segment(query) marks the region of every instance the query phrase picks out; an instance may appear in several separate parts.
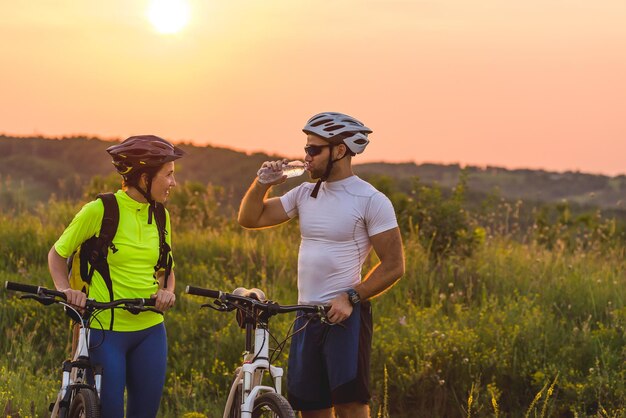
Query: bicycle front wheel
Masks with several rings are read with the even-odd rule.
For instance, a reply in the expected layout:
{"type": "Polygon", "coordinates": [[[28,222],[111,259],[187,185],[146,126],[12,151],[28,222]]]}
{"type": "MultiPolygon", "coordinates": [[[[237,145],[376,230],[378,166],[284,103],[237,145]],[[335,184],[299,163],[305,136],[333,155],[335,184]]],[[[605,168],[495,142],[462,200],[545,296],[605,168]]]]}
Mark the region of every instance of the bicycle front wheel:
{"type": "Polygon", "coordinates": [[[240,418],[241,416],[241,398],[242,400],[241,386],[239,386],[236,390],[233,402],[230,409],[229,418],[240,418]]]}
{"type": "MultiPolygon", "coordinates": [[[[241,384],[239,384],[236,389],[233,401],[231,405],[228,417],[231,418],[241,418],[241,405],[242,399],[241,384]]],[[[235,371],[233,378],[230,385],[232,389],[233,383],[240,373],[241,367],[238,367],[235,371]]]]}
{"type": "Polygon", "coordinates": [[[76,394],[71,402],[69,418],[100,418],[100,410],[97,397],[94,391],[89,389],[80,389],[76,394]]]}
{"type": "Polygon", "coordinates": [[[276,418],[295,418],[294,412],[287,400],[282,396],[276,393],[269,392],[263,394],[256,399],[254,403],[254,407],[252,413],[253,418],[269,417],[276,418]]]}

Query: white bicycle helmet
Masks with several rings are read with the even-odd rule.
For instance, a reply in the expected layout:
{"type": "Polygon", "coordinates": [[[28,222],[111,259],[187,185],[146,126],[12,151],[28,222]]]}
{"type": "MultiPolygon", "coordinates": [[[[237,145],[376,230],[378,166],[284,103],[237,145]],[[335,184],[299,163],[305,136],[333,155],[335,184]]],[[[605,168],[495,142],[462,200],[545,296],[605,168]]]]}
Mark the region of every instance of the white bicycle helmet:
{"type": "Polygon", "coordinates": [[[348,115],[336,112],[324,112],[316,115],[309,119],[303,129],[304,133],[317,135],[325,139],[332,144],[337,145],[343,143],[355,154],[361,154],[369,143],[368,134],[373,132],[360,121],[348,115]]]}

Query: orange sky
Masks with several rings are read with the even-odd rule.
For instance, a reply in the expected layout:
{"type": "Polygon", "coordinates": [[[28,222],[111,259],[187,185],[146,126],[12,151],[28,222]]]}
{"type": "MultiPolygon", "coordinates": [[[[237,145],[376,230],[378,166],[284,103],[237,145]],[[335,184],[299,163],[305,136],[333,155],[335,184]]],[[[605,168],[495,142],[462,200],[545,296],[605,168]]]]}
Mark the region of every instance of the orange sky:
{"type": "Polygon", "coordinates": [[[299,156],[305,139],[300,130],[309,116],[320,111],[341,111],[357,117],[374,130],[369,148],[354,161],[434,162],[582,171],[615,175],[626,172],[626,6],[625,0],[212,0],[188,0],[192,20],[179,34],[159,34],[146,17],[150,0],[39,0],[4,2],[0,11],[0,132],[11,134],[67,135],[80,133],[116,139],[139,133],[153,133],[169,139],[299,156]]]}

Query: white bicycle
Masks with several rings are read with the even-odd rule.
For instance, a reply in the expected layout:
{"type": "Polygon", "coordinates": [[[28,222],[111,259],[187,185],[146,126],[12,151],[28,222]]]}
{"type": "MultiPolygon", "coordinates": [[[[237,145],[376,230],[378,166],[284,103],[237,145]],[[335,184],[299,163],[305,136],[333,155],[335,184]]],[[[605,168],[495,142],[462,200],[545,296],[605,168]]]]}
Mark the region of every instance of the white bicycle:
{"type": "MultiPolygon", "coordinates": [[[[186,293],[214,299],[213,304],[201,305],[222,312],[237,310],[237,319],[241,327],[245,329],[245,348],[242,365],[236,369],[224,410],[223,418],[257,418],[262,417],[295,418],[295,414],[289,403],[281,394],[283,369],[272,364],[269,344],[271,336],[269,328],[269,318],[277,314],[299,311],[310,316],[312,320],[318,319],[326,322],[326,307],[319,305],[280,305],[266,299],[262,290],[238,288],[232,293],[195,287],[187,286],[186,293]],[[272,381],[264,386],[263,379],[268,374],[272,381]]],[[[278,346],[281,351],[284,343],[294,334],[290,334],[278,346]]]]}
{"type": "Polygon", "coordinates": [[[67,360],[63,362],[61,387],[54,402],[49,405],[50,418],[100,418],[100,392],[103,369],[98,365],[94,365],[90,362],[88,348],[89,327],[90,321],[97,317],[98,312],[107,309],[124,309],[136,314],[146,310],[162,313],[154,308],[155,299],[121,299],[106,303],[97,302],[91,299],[86,300],[86,305],[82,313],[67,303],[65,293],[43,287],[6,281],[4,287],[8,290],[24,292],[22,299],[32,299],[44,305],[59,304],[66,308],[66,312],[79,326],[78,340],[71,360],[67,360]]]}

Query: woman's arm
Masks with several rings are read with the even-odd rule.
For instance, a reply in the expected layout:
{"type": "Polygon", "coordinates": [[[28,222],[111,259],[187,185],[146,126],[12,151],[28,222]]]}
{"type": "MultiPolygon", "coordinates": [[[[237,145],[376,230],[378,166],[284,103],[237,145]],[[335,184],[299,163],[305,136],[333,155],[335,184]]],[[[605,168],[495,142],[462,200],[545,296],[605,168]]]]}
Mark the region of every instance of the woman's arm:
{"type": "Polygon", "coordinates": [[[167,281],[167,288],[162,288],[164,281],[165,271],[161,270],[162,271],[157,272],[157,279],[159,283],[160,287],[156,294],[152,295],[156,299],[155,308],[163,312],[164,312],[170,308],[175,304],[176,298],[174,291],[175,289],[175,276],[173,268],[170,273],[169,277],[167,281]]]}
{"type": "Polygon", "coordinates": [[[86,295],[81,290],[71,289],[68,277],[67,259],[59,255],[53,245],[48,254],[48,260],[49,270],[54,283],[57,290],[65,293],[69,304],[83,308],[86,302],[86,295]]]}

